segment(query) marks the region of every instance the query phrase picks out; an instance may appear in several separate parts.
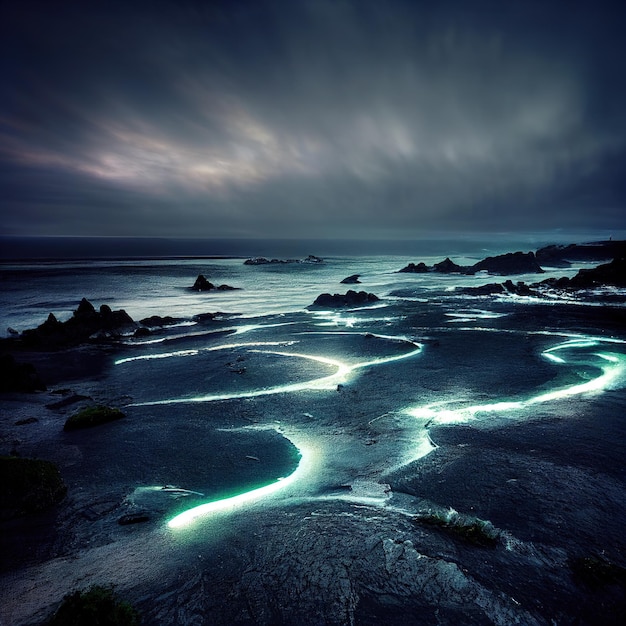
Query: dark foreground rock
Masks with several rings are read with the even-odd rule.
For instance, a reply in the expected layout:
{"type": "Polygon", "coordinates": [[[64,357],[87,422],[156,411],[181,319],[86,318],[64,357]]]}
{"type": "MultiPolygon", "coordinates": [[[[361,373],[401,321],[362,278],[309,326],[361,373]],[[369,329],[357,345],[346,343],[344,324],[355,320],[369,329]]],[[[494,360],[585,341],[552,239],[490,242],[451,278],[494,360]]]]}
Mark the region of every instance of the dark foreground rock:
{"type": "Polygon", "coordinates": [[[8,354],[2,354],[0,357],[0,392],[11,392],[30,393],[38,391],[44,391],[46,387],[33,365],[28,363],[19,363],[15,361],[14,357],[8,354]]]}
{"type": "Polygon", "coordinates": [[[84,297],[70,319],[64,322],[58,321],[54,314],[50,313],[46,321],[35,329],[26,330],[17,337],[4,340],[5,345],[9,345],[13,348],[31,348],[45,350],[59,349],[78,345],[90,341],[104,341],[119,338],[122,333],[131,332],[136,328],[136,324],[130,316],[123,310],[114,311],[104,303],[97,312],[91,302],[84,297]]]}
{"type": "Polygon", "coordinates": [[[67,489],[55,464],[45,460],[22,458],[11,456],[2,456],[0,460],[0,483],[2,487],[0,491],[0,519],[8,519],[42,511],[58,503],[65,497],[67,489]]]}
{"type": "Polygon", "coordinates": [[[358,274],[354,274],[345,278],[341,281],[340,280],[341,284],[356,284],[361,282],[359,279],[360,275],[358,274]]]}
{"type": "Polygon", "coordinates": [[[66,421],[63,430],[70,431],[80,429],[89,428],[125,417],[124,413],[117,409],[99,405],[97,406],[89,407],[73,415],[66,421]]]}
{"type": "Polygon", "coordinates": [[[318,296],[313,304],[308,308],[316,307],[339,308],[363,305],[371,304],[379,301],[379,298],[374,294],[363,291],[357,292],[353,290],[349,290],[346,294],[334,294],[324,293],[318,296]]]}

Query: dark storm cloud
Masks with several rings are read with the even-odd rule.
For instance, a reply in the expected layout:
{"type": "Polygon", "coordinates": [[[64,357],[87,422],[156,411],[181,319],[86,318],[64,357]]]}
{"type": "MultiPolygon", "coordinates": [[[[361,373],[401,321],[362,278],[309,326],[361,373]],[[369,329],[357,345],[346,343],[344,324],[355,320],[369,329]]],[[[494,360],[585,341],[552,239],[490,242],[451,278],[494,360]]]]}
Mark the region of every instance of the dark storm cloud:
{"type": "Polygon", "coordinates": [[[624,185],[621,174],[626,163],[625,90],[621,79],[626,73],[622,12],[597,3],[590,7],[545,3],[449,3],[325,1],[294,2],[155,3],[81,7],[17,3],[5,9],[0,110],[0,183],[4,233],[26,234],[134,234],[214,236],[373,236],[416,235],[428,230],[463,229],[623,228],[624,185]]]}

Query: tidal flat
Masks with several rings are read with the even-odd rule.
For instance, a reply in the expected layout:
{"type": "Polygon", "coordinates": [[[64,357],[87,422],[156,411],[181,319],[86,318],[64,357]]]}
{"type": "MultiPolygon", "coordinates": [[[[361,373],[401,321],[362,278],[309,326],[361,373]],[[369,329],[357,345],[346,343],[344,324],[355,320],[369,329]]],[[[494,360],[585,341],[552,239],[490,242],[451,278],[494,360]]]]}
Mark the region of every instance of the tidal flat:
{"type": "MultiPolygon", "coordinates": [[[[33,363],[49,389],[33,394],[11,393],[1,396],[2,453],[55,462],[68,488],[64,501],[45,512],[1,521],[0,623],[37,624],[49,618],[66,594],[95,584],[113,585],[117,594],[138,609],[145,624],[619,624],[625,612],[626,432],[626,308],[604,298],[471,295],[462,289],[489,281],[482,276],[399,275],[400,261],[375,261],[327,259],[321,267],[245,267],[238,261],[224,260],[219,273],[234,284],[290,283],[265,312],[250,306],[235,310],[236,302],[263,302],[261,293],[188,294],[181,289],[168,295],[186,300],[178,308],[159,311],[183,319],[139,334],[52,351],[16,350],[15,359],[33,363]],[[323,291],[339,291],[340,278],[360,271],[363,288],[381,298],[370,306],[328,310],[287,305],[297,287],[309,304],[323,291]],[[66,418],[93,404],[120,408],[124,419],[64,433],[66,418]],[[193,319],[199,310],[225,311],[232,313],[193,319]],[[128,516],[137,515],[137,523],[120,524],[128,516]]],[[[137,310],[124,306],[134,320],[147,311],[140,301],[137,310]]],[[[116,300],[131,297],[129,287],[116,300]]]]}

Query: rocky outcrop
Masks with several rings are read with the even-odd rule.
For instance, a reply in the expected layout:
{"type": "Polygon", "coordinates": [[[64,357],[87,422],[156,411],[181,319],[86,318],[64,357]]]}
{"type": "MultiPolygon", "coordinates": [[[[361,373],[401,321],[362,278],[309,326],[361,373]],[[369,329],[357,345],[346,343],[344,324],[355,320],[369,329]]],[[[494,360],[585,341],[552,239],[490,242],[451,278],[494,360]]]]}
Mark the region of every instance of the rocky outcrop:
{"type": "Polygon", "coordinates": [[[183,318],[175,318],[170,316],[166,316],[153,315],[139,321],[142,325],[150,328],[168,326],[173,325],[179,323],[183,321],[183,318]]]}
{"type": "Polygon", "coordinates": [[[362,282],[359,280],[360,274],[354,274],[345,278],[341,281],[340,280],[341,284],[356,284],[362,282]]]}
{"type": "Polygon", "coordinates": [[[533,273],[543,273],[544,271],[539,264],[533,252],[524,253],[522,252],[514,252],[483,259],[468,269],[468,273],[473,274],[482,271],[486,271],[491,274],[507,275],[533,273]]]}
{"type": "Polygon", "coordinates": [[[128,314],[123,310],[112,311],[108,305],[102,305],[97,312],[93,305],[84,297],[70,319],[61,323],[52,312],[43,324],[34,329],[26,330],[17,337],[4,340],[14,347],[22,347],[49,350],[74,346],[89,341],[104,341],[117,338],[124,332],[131,332],[136,328],[136,324],[128,314]]]}
{"type": "Polygon", "coordinates": [[[374,294],[363,291],[357,292],[353,290],[349,290],[346,294],[334,294],[324,293],[317,297],[315,301],[309,308],[339,308],[365,305],[372,304],[379,301],[379,298],[374,294]]]}
{"type": "Polygon", "coordinates": [[[224,284],[217,286],[212,283],[201,273],[196,279],[193,286],[191,288],[192,291],[197,291],[201,292],[214,290],[221,291],[226,291],[235,290],[239,288],[234,287],[224,284]]]}
{"type": "Polygon", "coordinates": [[[626,287],[626,257],[619,259],[615,259],[609,263],[590,269],[582,269],[569,281],[568,288],[573,289],[589,289],[604,286],[626,287]]]}
{"type": "Polygon", "coordinates": [[[604,261],[608,261],[615,258],[622,258],[626,257],[626,241],[621,240],[615,241],[609,240],[579,244],[561,245],[551,245],[541,248],[536,251],[536,257],[538,262],[543,265],[554,267],[568,267],[572,261],[600,262],[604,261]]]}
{"type": "Polygon", "coordinates": [[[209,290],[226,291],[236,290],[239,288],[225,284],[215,285],[208,281],[203,275],[199,275],[191,289],[197,291],[211,291],[209,290]]]}
{"type": "Polygon", "coordinates": [[[434,264],[433,269],[434,272],[443,273],[464,273],[467,268],[460,266],[455,263],[448,257],[439,263],[434,264]]]}
{"type": "Polygon", "coordinates": [[[425,273],[429,271],[429,267],[423,262],[416,264],[411,262],[406,266],[398,271],[400,273],[425,273]]]}
{"type": "Polygon", "coordinates": [[[507,280],[503,283],[491,283],[475,287],[467,287],[457,290],[461,293],[472,295],[487,295],[510,294],[525,296],[539,296],[540,294],[524,282],[520,281],[514,284],[512,280],[507,280]]]}
{"type": "Polygon", "coordinates": [[[258,257],[250,258],[244,261],[244,265],[255,265],[278,264],[287,264],[310,263],[323,263],[323,259],[314,255],[310,255],[303,259],[280,259],[276,258],[268,259],[264,257],[258,257]]]}
{"type": "Polygon", "coordinates": [[[46,386],[43,382],[32,364],[26,363],[18,363],[10,354],[2,354],[0,357],[0,392],[12,392],[29,393],[46,390],[46,386]]]}
{"type": "Polygon", "coordinates": [[[486,271],[491,274],[508,275],[526,273],[542,273],[543,270],[538,263],[533,252],[526,253],[516,252],[486,258],[471,266],[460,266],[447,257],[442,261],[429,267],[424,263],[410,263],[398,272],[405,273],[427,273],[425,272],[472,274],[481,271],[486,271]]]}

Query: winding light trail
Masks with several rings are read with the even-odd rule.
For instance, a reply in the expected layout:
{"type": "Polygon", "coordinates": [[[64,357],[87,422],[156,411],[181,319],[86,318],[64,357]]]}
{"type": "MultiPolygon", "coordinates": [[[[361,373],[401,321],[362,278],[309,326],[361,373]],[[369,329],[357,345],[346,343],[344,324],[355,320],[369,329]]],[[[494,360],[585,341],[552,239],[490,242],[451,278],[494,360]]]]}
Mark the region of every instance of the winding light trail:
{"type": "MultiPolygon", "coordinates": [[[[599,368],[602,374],[585,382],[538,394],[522,400],[512,400],[454,408],[436,408],[451,402],[431,404],[407,409],[405,412],[417,418],[425,418],[440,423],[457,423],[466,422],[476,418],[479,413],[496,413],[520,410],[532,405],[589,393],[596,393],[608,388],[619,378],[624,376],[626,372],[626,355],[619,353],[596,352],[586,356],[584,364],[599,368]],[[590,355],[600,360],[596,362],[589,360],[590,355]]],[[[553,354],[557,352],[578,349],[593,348],[605,343],[626,343],[620,340],[589,337],[579,337],[564,342],[544,351],[541,355],[553,362],[566,365],[574,364],[563,357],[553,354]]]]}
{"type": "MultiPolygon", "coordinates": [[[[250,352],[288,357],[300,358],[318,362],[336,368],[335,372],[329,375],[303,382],[286,384],[260,389],[231,393],[201,395],[192,397],[174,398],[129,404],[132,406],[149,406],[194,403],[200,403],[257,397],[285,393],[291,393],[307,390],[329,390],[346,381],[350,373],[356,370],[410,358],[422,353],[422,345],[403,336],[371,335],[377,338],[404,342],[413,346],[413,350],[402,354],[378,358],[350,365],[337,359],[323,356],[294,352],[259,349],[259,346],[271,347],[294,345],[295,341],[237,343],[225,344],[204,349],[206,351],[215,351],[228,349],[249,348],[250,352]]],[[[199,351],[188,350],[175,353],[163,353],[156,355],[146,355],[117,360],[116,365],[127,363],[135,360],[146,359],[166,358],[170,356],[184,357],[197,355],[199,351]]],[[[345,333],[347,334],[362,335],[362,333],[345,333]]]]}
{"type": "MultiPolygon", "coordinates": [[[[167,524],[169,528],[177,529],[188,526],[198,518],[216,512],[225,512],[234,510],[244,505],[249,504],[283,490],[312,471],[313,462],[316,456],[314,450],[301,443],[296,446],[301,456],[297,467],[289,476],[278,478],[276,481],[262,487],[247,491],[235,496],[209,502],[189,509],[175,516],[167,524]]],[[[289,439],[294,446],[293,440],[289,439]]]]}
{"type": "MultiPolygon", "coordinates": [[[[451,402],[442,402],[406,409],[405,413],[417,418],[427,419],[440,423],[458,423],[475,419],[479,414],[517,411],[536,404],[589,393],[596,393],[607,388],[626,373],[626,354],[605,351],[586,353],[575,360],[567,360],[567,353],[576,350],[589,350],[608,343],[626,343],[617,339],[574,336],[569,335],[567,340],[543,351],[542,356],[554,363],[561,365],[581,364],[596,367],[602,373],[588,381],[545,392],[521,400],[511,400],[451,408],[445,408],[451,402]]],[[[200,351],[215,351],[229,349],[246,348],[251,352],[270,355],[308,359],[336,368],[335,373],[312,380],[235,393],[211,394],[187,398],[173,398],[134,404],[130,406],[145,406],[208,402],[256,397],[307,390],[331,389],[348,378],[349,374],[357,370],[413,357],[422,352],[422,345],[404,336],[371,335],[372,337],[410,344],[414,348],[406,353],[381,357],[350,364],[331,357],[272,349],[294,345],[297,341],[255,342],[225,344],[208,348],[134,357],[117,361],[118,365],[141,359],[196,356],[200,351]]],[[[177,515],[168,522],[168,527],[175,529],[186,527],[198,518],[219,511],[231,511],[284,490],[313,471],[315,454],[306,444],[296,444],[290,435],[287,439],[298,449],[300,456],[299,464],[292,473],[269,484],[231,497],[212,501],[192,508],[177,515]]],[[[418,445],[412,452],[412,461],[421,458],[437,447],[425,429],[418,445]]],[[[346,331],[338,334],[364,335],[346,331]]],[[[361,496],[355,497],[355,501],[361,501],[361,496]]]]}

